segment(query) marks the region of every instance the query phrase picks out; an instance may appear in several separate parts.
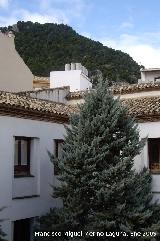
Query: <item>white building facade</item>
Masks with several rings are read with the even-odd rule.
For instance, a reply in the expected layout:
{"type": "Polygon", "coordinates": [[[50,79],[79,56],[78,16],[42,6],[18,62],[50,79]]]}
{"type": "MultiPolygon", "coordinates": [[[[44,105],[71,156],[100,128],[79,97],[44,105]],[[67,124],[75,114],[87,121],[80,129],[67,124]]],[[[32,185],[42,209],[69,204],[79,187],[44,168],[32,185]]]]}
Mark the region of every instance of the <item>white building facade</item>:
{"type": "Polygon", "coordinates": [[[87,70],[80,64],[78,69],[67,71],[60,71],[56,72],[56,77],[53,82],[40,78],[41,84],[45,87],[54,83],[54,87],[58,86],[61,88],[38,91],[33,91],[34,82],[32,73],[28,68],[15,50],[14,41],[14,36],[8,36],[0,33],[0,124],[1,128],[0,147],[1,152],[0,159],[1,166],[0,171],[0,208],[4,208],[0,213],[0,221],[2,218],[2,229],[6,234],[6,240],[11,241],[32,241],[32,229],[35,218],[44,214],[52,207],[61,205],[61,201],[52,197],[53,188],[51,186],[57,184],[57,177],[58,173],[55,166],[51,162],[47,151],[53,153],[58,157],[61,153],[61,146],[63,142],[65,131],[64,124],[68,124],[70,112],[74,111],[74,109],[66,105],[66,97],[70,91],[70,87],[63,88],[62,86],[70,84],[72,90],[77,89],[88,89],[91,85],[88,76],[87,70]],[[16,92],[26,91],[26,93],[17,94],[16,92]],[[73,78],[75,81],[75,86],[72,84],[73,78]],[[56,82],[57,78],[62,82],[56,82]],[[67,72],[69,77],[65,77],[67,72]],[[12,93],[5,92],[10,90],[12,93]]]}
{"type": "Polygon", "coordinates": [[[139,83],[148,83],[152,82],[152,83],[160,81],[160,68],[151,68],[147,69],[143,69],[139,70],[141,71],[141,80],[140,78],[139,83]]]}
{"type": "Polygon", "coordinates": [[[150,171],[152,175],[152,189],[154,200],[154,201],[158,201],[160,204],[160,119],[159,121],[139,123],[139,126],[140,138],[147,138],[146,143],[146,144],[140,155],[135,158],[135,166],[137,170],[141,170],[144,166],[150,169],[150,171]]]}
{"type": "Polygon", "coordinates": [[[60,152],[58,143],[61,143],[64,138],[65,132],[64,123],[68,124],[68,118],[67,114],[72,110],[65,105],[38,100],[28,97],[27,98],[19,95],[3,92],[0,96],[0,124],[1,128],[0,145],[0,152],[1,150],[0,161],[1,165],[0,172],[0,207],[5,207],[0,213],[0,219],[3,219],[2,226],[3,231],[7,234],[6,240],[11,241],[28,241],[32,240],[31,233],[32,227],[34,222],[34,218],[46,213],[52,207],[61,205],[61,202],[56,199],[53,199],[52,194],[53,190],[51,185],[56,185],[57,178],[54,174],[54,167],[49,158],[48,151],[57,155],[57,151],[60,152]]]}

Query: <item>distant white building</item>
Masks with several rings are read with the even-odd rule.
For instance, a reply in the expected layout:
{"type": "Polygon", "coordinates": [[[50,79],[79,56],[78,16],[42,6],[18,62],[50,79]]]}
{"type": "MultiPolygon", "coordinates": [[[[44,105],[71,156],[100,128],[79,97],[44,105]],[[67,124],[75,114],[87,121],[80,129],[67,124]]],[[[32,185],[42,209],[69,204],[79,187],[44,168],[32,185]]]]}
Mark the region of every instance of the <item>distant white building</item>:
{"type": "Polygon", "coordinates": [[[70,64],[66,64],[65,67],[65,71],[52,71],[50,74],[50,88],[54,88],[66,86],[70,86],[70,91],[75,91],[88,90],[92,88],[92,84],[88,76],[88,70],[83,66],[79,63],[72,63],[70,64]]]}
{"type": "Polygon", "coordinates": [[[141,71],[141,80],[140,78],[139,83],[145,83],[154,82],[152,83],[160,81],[160,68],[150,68],[148,69],[143,69],[139,70],[141,71]]]}

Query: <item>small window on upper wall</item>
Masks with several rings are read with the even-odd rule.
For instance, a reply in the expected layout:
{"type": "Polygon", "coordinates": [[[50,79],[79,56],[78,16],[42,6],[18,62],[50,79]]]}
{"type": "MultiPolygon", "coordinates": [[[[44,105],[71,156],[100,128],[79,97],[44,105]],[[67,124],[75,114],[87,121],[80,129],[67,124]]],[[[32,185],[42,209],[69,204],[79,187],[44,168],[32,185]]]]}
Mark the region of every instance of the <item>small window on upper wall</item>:
{"type": "Polygon", "coordinates": [[[14,157],[14,174],[15,176],[28,175],[30,174],[30,159],[31,153],[30,155],[31,149],[31,138],[27,137],[15,137],[14,157]]]}
{"type": "MultiPolygon", "coordinates": [[[[54,139],[55,147],[55,153],[54,154],[56,158],[60,159],[62,156],[62,146],[64,142],[64,140],[60,139],[56,139],[55,141],[54,139]]],[[[59,170],[58,165],[55,165],[54,163],[54,173],[55,175],[59,175],[59,170]]]]}
{"type": "Polygon", "coordinates": [[[160,173],[160,138],[152,138],[148,139],[148,146],[149,162],[149,167],[152,173],[160,173]]]}

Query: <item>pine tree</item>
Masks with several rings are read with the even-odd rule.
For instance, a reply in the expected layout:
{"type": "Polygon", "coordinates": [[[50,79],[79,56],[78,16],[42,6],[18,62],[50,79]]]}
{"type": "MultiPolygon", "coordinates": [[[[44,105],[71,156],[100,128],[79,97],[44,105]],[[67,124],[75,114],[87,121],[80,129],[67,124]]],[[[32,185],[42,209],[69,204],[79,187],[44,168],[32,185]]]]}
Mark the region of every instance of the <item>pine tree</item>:
{"type": "MultiPolygon", "coordinates": [[[[107,85],[100,83],[96,91],[94,91],[87,96],[85,104],[81,106],[79,114],[71,116],[71,123],[70,128],[67,128],[67,134],[63,148],[63,154],[62,158],[58,163],[61,173],[60,180],[62,184],[54,189],[54,196],[63,199],[63,208],[59,211],[52,210],[50,214],[42,218],[43,222],[42,228],[46,229],[66,231],[68,230],[77,231],[83,230],[84,235],[88,231],[108,233],[111,232],[120,232],[118,237],[95,236],[91,237],[87,236],[76,240],[91,240],[95,241],[102,240],[117,240],[121,241],[126,240],[159,240],[160,226],[159,216],[160,212],[160,206],[152,202],[151,184],[152,180],[147,168],[138,173],[134,168],[134,157],[139,154],[144,144],[140,141],[137,126],[132,118],[128,116],[127,111],[121,104],[119,100],[114,98],[109,92],[107,85]],[[150,237],[129,237],[133,231],[142,233],[152,231],[157,233],[157,237],[148,236],[150,237]],[[128,237],[122,236],[127,233],[128,237]]],[[[60,239],[51,238],[47,240],[74,240],[61,237],[60,239]]]]}

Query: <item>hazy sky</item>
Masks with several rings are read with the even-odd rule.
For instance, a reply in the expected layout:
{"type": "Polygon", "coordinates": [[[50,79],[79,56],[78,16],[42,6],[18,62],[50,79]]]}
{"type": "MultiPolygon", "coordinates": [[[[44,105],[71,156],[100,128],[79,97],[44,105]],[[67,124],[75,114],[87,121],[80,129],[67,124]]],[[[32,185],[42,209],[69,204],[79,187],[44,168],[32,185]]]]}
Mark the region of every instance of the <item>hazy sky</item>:
{"type": "Polygon", "coordinates": [[[106,45],[115,49],[119,49],[129,54],[140,64],[142,64],[146,67],[160,67],[160,0],[80,0],[0,0],[0,26],[6,26],[14,24],[19,20],[43,23],[50,22],[67,24],[74,28],[77,32],[90,38],[101,42],[106,45]]]}

